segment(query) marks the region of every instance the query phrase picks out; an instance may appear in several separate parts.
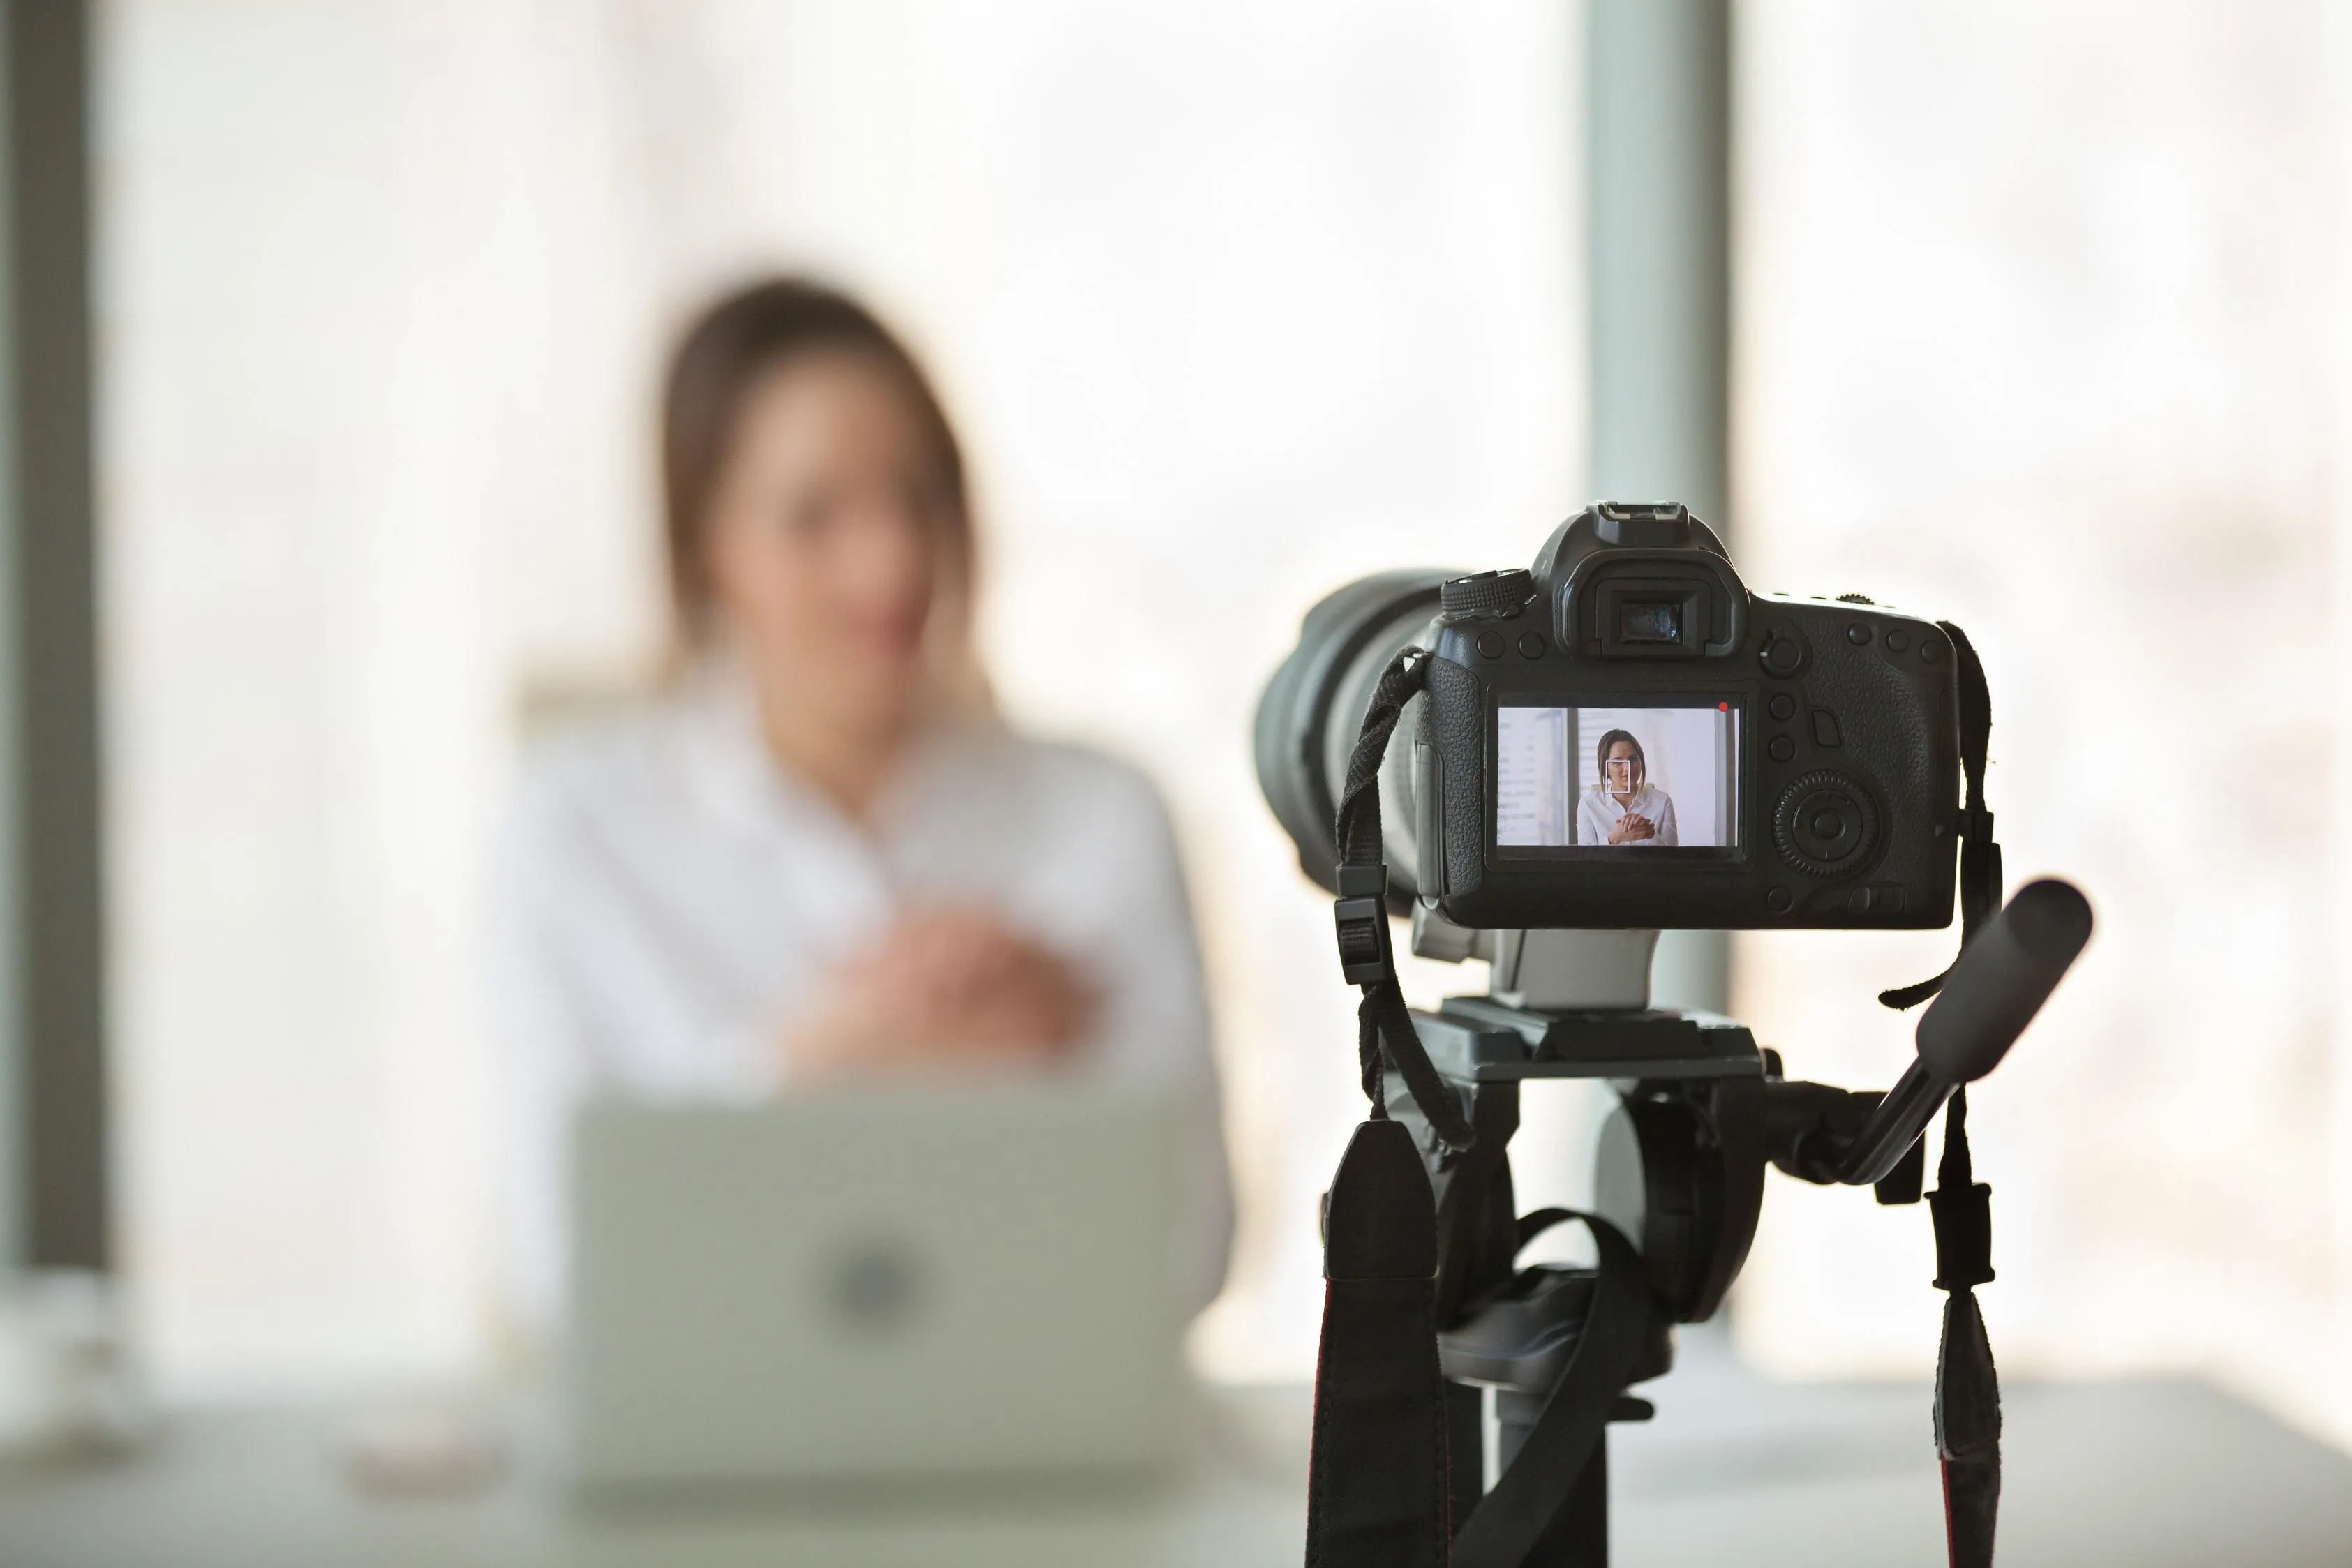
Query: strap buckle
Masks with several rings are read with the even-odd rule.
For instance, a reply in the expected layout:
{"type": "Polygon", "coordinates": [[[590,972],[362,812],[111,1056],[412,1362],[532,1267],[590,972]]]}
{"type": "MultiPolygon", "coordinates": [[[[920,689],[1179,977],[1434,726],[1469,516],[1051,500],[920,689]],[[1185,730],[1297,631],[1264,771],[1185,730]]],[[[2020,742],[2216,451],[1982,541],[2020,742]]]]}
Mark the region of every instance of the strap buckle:
{"type": "Polygon", "coordinates": [[[1937,1255],[1937,1272],[1933,1287],[1948,1291],[1965,1290],[1994,1281],[1995,1274],[1990,1262],[1990,1186],[1981,1182],[1958,1186],[1947,1185],[1926,1196],[1930,1207],[1937,1255]]]}
{"type": "Polygon", "coordinates": [[[1339,897],[1334,903],[1334,915],[1339,954],[1346,983],[1362,986],[1381,984],[1393,973],[1392,941],[1386,902],[1387,873],[1385,865],[1341,865],[1338,873],[1339,897]]]}

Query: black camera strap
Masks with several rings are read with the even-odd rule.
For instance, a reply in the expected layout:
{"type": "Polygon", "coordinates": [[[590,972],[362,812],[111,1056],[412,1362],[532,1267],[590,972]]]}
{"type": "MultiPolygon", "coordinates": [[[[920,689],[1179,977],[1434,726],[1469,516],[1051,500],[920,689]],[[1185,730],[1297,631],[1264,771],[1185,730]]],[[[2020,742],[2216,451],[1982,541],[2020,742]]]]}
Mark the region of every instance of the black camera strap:
{"type": "Polygon", "coordinates": [[[1966,1097],[1963,1090],[1948,1102],[1937,1189],[1928,1195],[1937,1249],[1937,1288],[1947,1291],[1933,1409],[1934,1427],[1945,1492],[1948,1559],[1951,1568],[1991,1568],[2000,1481],[2000,1442],[2001,1421],[1997,1372],[1974,1286],[1990,1281],[1989,1186],[1974,1181],[1965,1128],[1966,1097]]]}
{"type": "MultiPolygon", "coordinates": [[[[1990,718],[1989,686],[1979,657],[1961,628],[1948,622],[1937,623],[1952,643],[1957,659],[1959,751],[1966,789],[1959,822],[1958,899],[1961,910],[1963,947],[1983,921],[1999,910],[2003,881],[2000,849],[1994,837],[1994,816],[1985,803],[1984,777],[1988,758],[1990,718]]],[[[1924,981],[1880,992],[1879,1000],[1885,1006],[1901,1011],[1928,1000],[1939,991],[1951,970],[1948,969],[1924,981]]]]}
{"type": "Polygon", "coordinates": [[[1337,814],[1339,861],[1335,922],[1343,973],[1363,990],[1359,1010],[1360,1070],[1370,1113],[1350,1140],[1324,1205],[1326,1299],[1316,1380],[1306,1558],[1308,1568],[1446,1568],[1452,1543],[1448,1405],[1437,1353],[1434,1291],[1438,1248],[1433,1193],[1421,1151],[1404,1124],[1389,1118],[1384,1080],[1392,1064],[1437,1136],[1457,1149],[1472,1141],[1467,1117],[1427,1057],[1404,1002],[1394,967],[1378,783],[1385,748],[1405,704],[1426,685],[1426,653],[1409,648],[1383,670],[1355,746],[1337,814]]]}
{"type": "Polygon", "coordinates": [[[1450,1546],[1449,1424],[1434,1323],[1435,1216],[1432,1188],[1414,1141],[1400,1121],[1374,1118],[1358,1125],[1335,1176],[1324,1208],[1326,1298],[1316,1378],[1306,1552],[1307,1568],[1445,1568],[1450,1546]]]}
{"type": "Polygon", "coordinates": [[[1467,1148],[1473,1133],[1457,1097],[1441,1080],[1423,1046],[1402,993],[1393,958],[1378,775],[1391,735],[1406,703],[1426,686],[1428,653],[1410,647],[1393,658],[1380,678],[1349,763],[1336,824],[1339,894],[1334,915],[1344,978],[1361,987],[1359,1040],[1360,1070],[1372,1120],[1386,1120],[1384,1069],[1393,1064],[1427,1123],[1445,1145],[1455,1149],[1467,1148]]]}
{"type": "Polygon", "coordinates": [[[1452,1568],[1520,1568],[1553,1528],[1566,1499],[1599,1448],[1612,1414],[1640,1365],[1656,1319],[1646,1269],[1635,1246],[1608,1220],[1582,1211],[1548,1207],[1520,1218],[1520,1247],[1550,1227],[1569,1218],[1583,1222],[1595,1241],[1596,1263],[1593,1299],[1565,1368],[1514,1458],[1462,1526],[1454,1542],[1452,1568]]]}
{"type": "Polygon", "coordinates": [[[1394,968],[1377,779],[1387,746],[1405,704],[1426,685],[1426,653],[1410,648],[1383,671],[1353,751],[1338,813],[1339,893],[1334,915],[1344,974],[1364,990],[1360,1010],[1360,1065],[1370,1114],[1351,1138],[1324,1205],[1326,1302],[1317,1374],[1306,1563],[1319,1568],[1518,1568],[1553,1523],[1645,1348],[1655,1313],[1639,1251],[1605,1219],[1549,1208],[1520,1220],[1519,1244],[1562,1220],[1581,1219],[1593,1233],[1598,1251],[1594,1301],[1566,1368],[1511,1466],[1454,1532],[1446,1388],[1437,1355],[1434,1286],[1437,1260],[1435,1203],[1421,1149],[1386,1107],[1385,1073],[1395,1069],[1433,1134],[1452,1151],[1468,1147],[1473,1133],[1457,1095],[1434,1071],[1405,1005],[1394,968]]]}
{"type": "MultiPolygon", "coordinates": [[[[1974,1287],[1995,1279],[1990,1263],[1990,1186],[1975,1181],[1966,1132],[1967,1095],[1961,1088],[1948,1101],[1937,1190],[1927,1195],[1938,1256],[1935,1287],[1947,1291],[1934,1402],[1934,1427],[1945,1491],[1948,1559],[1951,1568],[1990,1568],[2000,1480],[1999,1443],[2001,1423],[1996,1368],[1974,1287]]],[[[1958,870],[1963,948],[1999,905],[2003,882],[2000,852],[1983,793],[1990,720],[1989,687],[1978,655],[1960,627],[1939,622],[1957,652],[1960,752],[1966,785],[1958,870]]],[[[1950,970],[1926,981],[1880,993],[1881,1003],[1899,1010],[1917,1005],[1937,994],[1950,970]]]]}

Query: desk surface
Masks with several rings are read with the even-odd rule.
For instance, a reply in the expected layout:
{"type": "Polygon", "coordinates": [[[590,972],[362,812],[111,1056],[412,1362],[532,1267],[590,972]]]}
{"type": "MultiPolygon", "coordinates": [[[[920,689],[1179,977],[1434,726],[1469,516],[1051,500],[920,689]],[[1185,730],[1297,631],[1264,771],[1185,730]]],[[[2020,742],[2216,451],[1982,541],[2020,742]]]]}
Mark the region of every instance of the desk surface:
{"type": "MultiPolygon", "coordinates": [[[[664,1568],[924,1565],[1294,1565],[1299,1559],[1308,1404],[1304,1389],[1215,1393],[1205,1401],[1200,1453],[1183,1478],[1156,1495],[1025,1503],[897,1505],[884,1517],[741,1501],[718,1509],[581,1515],[515,1480],[461,1496],[383,1499],[356,1494],[334,1462],[333,1423],[313,1409],[247,1407],[185,1410],[147,1450],[117,1462],[0,1478],[0,1563],[10,1568],[562,1568],[658,1563],[664,1568]]],[[[1675,1375],[1643,1389],[1660,1407],[1656,1422],[1612,1429],[1615,1558],[1618,1567],[1940,1564],[1940,1506],[1923,1386],[1770,1385],[1692,1346],[1675,1375]]],[[[2352,1559],[2352,1461],[2200,1385],[2184,1381],[2014,1386],[2009,1393],[2002,1568],[2253,1564],[2339,1568],[2352,1559]]]]}

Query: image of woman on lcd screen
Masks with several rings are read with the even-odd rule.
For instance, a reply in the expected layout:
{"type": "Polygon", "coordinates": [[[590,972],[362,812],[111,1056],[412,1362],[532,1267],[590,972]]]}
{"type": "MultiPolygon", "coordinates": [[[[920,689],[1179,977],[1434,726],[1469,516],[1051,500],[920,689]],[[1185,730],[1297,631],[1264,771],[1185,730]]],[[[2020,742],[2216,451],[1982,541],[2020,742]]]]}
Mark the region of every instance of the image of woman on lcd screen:
{"type": "Polygon", "coordinates": [[[1647,780],[1645,756],[1639,741],[1624,728],[1612,728],[1600,738],[1596,752],[1601,780],[1583,792],[1580,801],[1577,843],[1617,847],[1675,845],[1679,841],[1672,798],[1647,780]]]}

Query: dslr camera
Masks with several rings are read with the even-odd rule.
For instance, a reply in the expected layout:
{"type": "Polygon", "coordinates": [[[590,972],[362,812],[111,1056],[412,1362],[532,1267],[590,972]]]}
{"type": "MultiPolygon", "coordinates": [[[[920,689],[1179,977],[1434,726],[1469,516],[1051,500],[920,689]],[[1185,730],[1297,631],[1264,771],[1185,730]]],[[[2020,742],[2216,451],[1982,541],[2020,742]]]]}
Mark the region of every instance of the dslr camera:
{"type": "Polygon", "coordinates": [[[1750,592],[1715,533],[1679,505],[1595,504],[1557,528],[1528,570],[1393,573],[1352,584],[1318,604],[1261,705],[1255,735],[1260,778],[1310,877],[1333,886],[1336,779],[1371,685],[1400,648],[1419,639],[1431,653],[1408,747],[1393,747],[1383,775],[1391,889],[1462,928],[1939,928],[1951,921],[1961,817],[1958,653],[1947,630],[1849,595],[1832,601],[1750,592]]]}
{"type": "Polygon", "coordinates": [[[1331,891],[1343,977],[1362,988],[1357,1060],[1370,1106],[1324,1198],[1325,1300],[1307,1535],[1310,1568],[1430,1562],[1462,1568],[1601,1568],[1609,1556],[1605,1427],[1653,1413],[1626,1390],[1671,1369],[1674,1326],[1713,1315],[1748,1256],[1768,1166],[1806,1182],[1874,1186],[1882,1204],[1929,1203],[1947,1304],[1935,1419],[1954,1568],[1988,1568],[2000,1487],[1998,1383],[1973,1289],[1992,1280],[1989,1186],[1974,1179],[1965,1134],[1966,1087],[1994,1069],[2089,939],[2089,904],[2066,882],[2036,880],[2002,907],[2000,860],[1982,789],[1991,710],[1979,661],[1958,627],[1894,613],[1858,595],[1804,600],[1748,591],[1716,534],[1680,505],[1598,502],[1557,528],[1528,570],[1384,572],[1347,585],[1317,605],[1261,698],[1254,731],[1260,786],[1309,877],[1331,891]],[[1925,1003],[1912,1063],[1885,1093],[1786,1080],[1779,1055],[1730,1017],[1649,1007],[1649,966],[1658,928],[1930,928],[1949,925],[1958,905],[1964,946],[1946,974],[1880,996],[1895,1009],[1925,1003]],[[1519,1124],[1522,1083],[1582,1078],[1602,1087],[1589,1141],[1590,1210],[1517,1211],[1507,1146],[1519,1124]],[[1409,914],[1416,954],[1492,965],[1487,992],[1408,1009],[1393,965],[1391,918],[1409,914]],[[1591,1233],[1591,1267],[1517,1262],[1535,1235],[1571,1220],[1591,1233]],[[1924,1194],[1926,1129],[1948,1106],[1937,1190],[1924,1194]]]}

